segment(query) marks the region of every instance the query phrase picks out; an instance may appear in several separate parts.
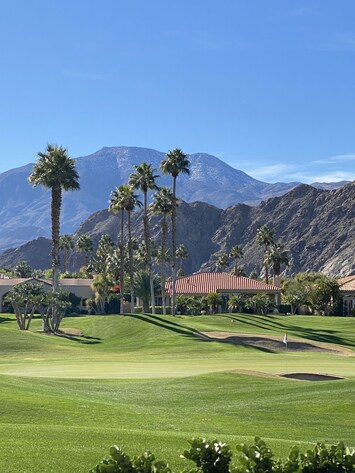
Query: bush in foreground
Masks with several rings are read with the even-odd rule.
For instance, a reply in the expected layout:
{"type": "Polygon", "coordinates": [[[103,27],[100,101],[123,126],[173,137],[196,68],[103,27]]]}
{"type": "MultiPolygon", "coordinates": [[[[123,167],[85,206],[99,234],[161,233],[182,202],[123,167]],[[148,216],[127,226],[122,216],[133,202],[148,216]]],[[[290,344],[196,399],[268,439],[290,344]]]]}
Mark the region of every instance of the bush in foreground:
{"type": "MultiPolygon", "coordinates": [[[[237,449],[240,454],[235,465],[231,465],[232,453],[229,446],[216,440],[210,441],[200,438],[189,440],[190,448],[183,453],[182,457],[193,462],[195,467],[184,471],[184,473],[355,473],[355,452],[346,447],[343,442],[328,447],[318,442],[313,449],[308,449],[305,453],[301,453],[298,447],[292,447],[288,457],[284,460],[274,460],[272,451],[261,438],[256,437],[252,445],[241,444],[237,445],[237,449]]],[[[110,458],[102,460],[90,473],[172,473],[169,467],[164,461],[156,461],[155,456],[149,451],[144,453],[140,456],[132,459],[116,445],[110,448],[110,458]]]]}

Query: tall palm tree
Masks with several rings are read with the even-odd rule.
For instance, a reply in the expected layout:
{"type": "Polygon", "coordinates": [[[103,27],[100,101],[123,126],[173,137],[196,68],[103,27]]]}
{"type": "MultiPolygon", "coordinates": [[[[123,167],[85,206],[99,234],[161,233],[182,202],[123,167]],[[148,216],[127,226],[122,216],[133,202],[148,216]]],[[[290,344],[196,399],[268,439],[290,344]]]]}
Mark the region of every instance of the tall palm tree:
{"type": "Polygon", "coordinates": [[[168,151],[165,158],[160,165],[163,174],[170,174],[173,179],[173,197],[172,220],[172,315],[175,316],[176,294],[176,210],[177,206],[176,191],[176,181],[179,174],[189,174],[189,161],[186,154],[179,148],[176,148],[171,151],[168,151]]]}
{"type": "Polygon", "coordinates": [[[168,229],[167,222],[167,216],[172,212],[173,204],[173,194],[168,187],[163,187],[158,190],[158,192],[153,195],[153,201],[150,206],[154,214],[162,214],[162,222],[161,245],[159,256],[161,279],[161,289],[163,310],[163,314],[166,315],[165,287],[166,277],[165,270],[165,266],[167,254],[166,242],[168,229]]]}
{"type": "Polygon", "coordinates": [[[136,189],[140,189],[143,194],[144,200],[144,212],[143,219],[145,247],[146,246],[147,263],[150,279],[150,287],[151,299],[152,313],[155,314],[155,300],[154,281],[150,243],[150,236],[148,214],[148,208],[147,195],[149,190],[157,190],[156,180],[159,176],[155,174],[156,169],[152,168],[152,165],[144,162],[135,167],[135,171],[129,176],[129,185],[136,189]]]}
{"type": "Polygon", "coordinates": [[[176,252],[176,258],[180,260],[180,267],[179,272],[180,270],[181,275],[183,275],[182,265],[183,261],[183,259],[187,259],[189,255],[188,254],[187,250],[184,244],[181,244],[177,247],[176,252]]]}
{"type": "Polygon", "coordinates": [[[60,218],[62,199],[62,191],[77,190],[80,188],[79,181],[79,176],[75,168],[75,163],[73,159],[69,157],[67,149],[59,146],[48,144],[45,152],[38,152],[38,159],[32,170],[29,181],[34,187],[41,185],[47,189],[51,189],[51,216],[52,238],[52,250],[51,254],[53,274],[53,291],[58,293],[59,287],[59,250],[60,228],[60,218]]]}
{"type": "Polygon", "coordinates": [[[238,263],[239,259],[243,258],[244,254],[242,248],[237,245],[233,247],[232,247],[230,251],[229,256],[234,259],[234,275],[237,276],[238,276],[239,273],[238,268],[238,263]]]}
{"type": "Polygon", "coordinates": [[[68,260],[70,252],[74,247],[74,243],[71,236],[66,234],[67,235],[64,235],[60,236],[59,244],[59,248],[63,253],[63,272],[65,273],[67,272],[68,260]]]}
{"type": "Polygon", "coordinates": [[[283,264],[287,266],[289,265],[289,256],[288,252],[281,243],[276,243],[271,246],[267,256],[269,262],[273,268],[274,277],[280,276],[281,270],[281,265],[283,264]]]}
{"type": "Polygon", "coordinates": [[[265,270],[265,279],[267,285],[269,281],[269,263],[267,255],[271,246],[274,241],[273,239],[274,235],[272,230],[267,226],[269,225],[263,224],[257,231],[256,239],[256,243],[264,248],[264,254],[263,263],[265,270]]]}
{"type": "Polygon", "coordinates": [[[89,253],[93,252],[93,244],[92,240],[88,235],[84,234],[77,239],[76,246],[78,248],[82,255],[82,266],[86,266],[88,263],[88,257],[89,253]]]}
{"type": "Polygon", "coordinates": [[[125,209],[127,212],[128,244],[129,266],[130,291],[131,305],[131,313],[134,313],[135,300],[134,291],[134,261],[133,257],[134,241],[132,237],[131,215],[136,207],[142,207],[142,202],[138,199],[138,195],[134,193],[133,188],[129,186],[127,193],[126,204],[125,209]]]}
{"type": "Polygon", "coordinates": [[[120,255],[120,313],[123,314],[124,312],[124,256],[125,243],[124,226],[124,214],[126,206],[127,196],[128,191],[129,193],[129,186],[125,185],[121,185],[112,191],[110,196],[109,205],[109,211],[116,213],[121,212],[120,237],[119,249],[120,255]]]}

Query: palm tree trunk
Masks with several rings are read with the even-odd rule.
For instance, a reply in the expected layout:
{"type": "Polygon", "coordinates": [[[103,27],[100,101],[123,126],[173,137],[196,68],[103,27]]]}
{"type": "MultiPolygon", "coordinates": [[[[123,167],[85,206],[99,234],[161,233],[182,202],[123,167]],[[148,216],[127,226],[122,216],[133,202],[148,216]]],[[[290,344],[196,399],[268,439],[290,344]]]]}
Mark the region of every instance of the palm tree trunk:
{"type": "Polygon", "coordinates": [[[165,260],[166,246],[167,224],[166,219],[166,215],[164,212],[163,216],[162,227],[161,248],[161,291],[162,297],[163,315],[166,315],[166,311],[165,290],[165,260]]]}
{"type": "Polygon", "coordinates": [[[172,315],[175,316],[176,306],[176,176],[173,176],[173,195],[172,218],[172,274],[172,315]]]}
{"type": "Polygon", "coordinates": [[[52,255],[53,287],[53,291],[58,293],[59,289],[59,250],[60,228],[60,216],[62,195],[61,194],[61,187],[53,187],[52,190],[51,211],[52,233],[52,255]]]}
{"type": "Polygon", "coordinates": [[[147,261],[150,281],[150,288],[151,300],[152,314],[155,314],[155,304],[154,283],[152,265],[151,257],[150,244],[150,238],[149,225],[147,211],[147,192],[144,192],[144,227],[145,241],[147,257],[147,261]]]}
{"type": "Polygon", "coordinates": [[[132,212],[128,211],[128,241],[129,263],[130,285],[131,307],[131,313],[134,313],[135,300],[134,299],[134,281],[133,260],[133,248],[132,244],[131,225],[131,213],[132,212]]]}
{"type": "Polygon", "coordinates": [[[122,207],[121,212],[121,233],[120,254],[120,314],[122,315],[124,312],[124,210],[122,207]]]}
{"type": "Polygon", "coordinates": [[[234,275],[237,276],[238,274],[238,266],[237,259],[235,259],[234,270],[234,275]]]}

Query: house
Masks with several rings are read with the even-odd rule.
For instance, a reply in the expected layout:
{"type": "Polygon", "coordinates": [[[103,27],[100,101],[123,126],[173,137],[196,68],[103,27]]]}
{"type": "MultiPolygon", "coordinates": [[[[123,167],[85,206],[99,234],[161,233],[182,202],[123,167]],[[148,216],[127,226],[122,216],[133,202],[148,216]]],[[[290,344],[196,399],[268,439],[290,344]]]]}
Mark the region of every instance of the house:
{"type": "Polygon", "coordinates": [[[340,293],[343,299],[343,315],[352,315],[353,312],[355,312],[355,275],[345,277],[337,280],[339,287],[340,293]]]}
{"type": "MultiPolygon", "coordinates": [[[[210,292],[216,292],[222,295],[226,303],[232,294],[242,294],[250,296],[260,293],[266,294],[273,298],[276,304],[280,304],[281,294],[281,288],[277,281],[273,284],[266,284],[256,280],[241,276],[235,276],[229,273],[223,272],[201,272],[190,275],[177,278],[176,283],[176,295],[184,295],[188,296],[201,297],[206,295],[210,292]]],[[[172,282],[168,282],[166,285],[167,294],[171,295],[172,291],[172,282]]]]}
{"type": "MultiPolygon", "coordinates": [[[[79,297],[80,297],[80,308],[85,308],[86,299],[93,297],[93,292],[91,288],[92,279],[60,279],[59,282],[60,288],[79,297]]],[[[46,290],[52,290],[52,280],[39,278],[10,278],[0,277],[0,312],[3,312],[3,298],[14,286],[26,282],[34,282],[42,284],[46,290]]]]}

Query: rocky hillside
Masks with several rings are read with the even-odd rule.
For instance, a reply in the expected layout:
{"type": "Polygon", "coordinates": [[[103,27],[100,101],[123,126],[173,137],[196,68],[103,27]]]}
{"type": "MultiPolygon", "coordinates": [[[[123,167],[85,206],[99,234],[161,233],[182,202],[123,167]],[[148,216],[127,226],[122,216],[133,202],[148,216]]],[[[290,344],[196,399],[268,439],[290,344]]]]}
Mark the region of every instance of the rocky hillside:
{"type": "MultiPolygon", "coordinates": [[[[177,240],[185,245],[190,256],[183,264],[186,273],[194,272],[200,269],[213,270],[219,254],[237,244],[243,247],[245,256],[242,262],[247,273],[254,271],[260,272],[262,255],[261,249],[255,243],[256,230],[264,224],[268,224],[275,232],[275,238],[283,243],[290,253],[291,264],[287,271],[289,275],[301,271],[321,271],[334,276],[344,276],[355,272],[355,258],[354,254],[355,242],[355,181],[337,190],[321,190],[305,185],[299,186],[283,196],[272,198],[255,207],[239,204],[223,210],[202,202],[189,203],[181,202],[178,209],[177,240]]],[[[43,268],[50,266],[48,240],[39,238],[31,243],[3,253],[0,257],[0,266],[8,265],[12,266],[21,259],[29,261],[33,267],[43,268]]],[[[103,233],[108,233],[117,241],[119,224],[117,216],[110,214],[106,209],[95,213],[85,220],[75,233],[74,238],[85,233],[91,236],[96,244],[103,233]]],[[[135,213],[133,220],[133,233],[140,241],[143,237],[141,213],[135,213]]],[[[160,219],[154,215],[151,220],[151,236],[159,242],[160,236],[160,219]]],[[[71,263],[73,269],[79,265],[80,260],[78,254],[72,254],[71,263]]]]}
{"type": "MultiPolygon", "coordinates": [[[[129,175],[133,172],[134,166],[144,161],[151,163],[157,169],[165,155],[161,152],[150,149],[131,147],[106,147],[89,156],[76,159],[76,165],[80,178],[81,191],[63,193],[62,226],[62,233],[72,233],[92,213],[107,207],[110,194],[115,187],[127,182],[129,175]]],[[[300,183],[282,183],[270,184],[256,180],[239,170],[233,168],[214,156],[203,153],[190,154],[190,175],[179,177],[178,190],[179,196],[187,202],[202,201],[220,208],[226,208],[239,202],[254,205],[270,197],[283,194],[300,183]]],[[[40,188],[33,189],[27,181],[34,163],[0,174],[0,251],[12,247],[20,245],[39,236],[50,236],[50,192],[40,188]]],[[[166,176],[159,179],[158,185],[171,185],[171,178],[166,176]]]]}

